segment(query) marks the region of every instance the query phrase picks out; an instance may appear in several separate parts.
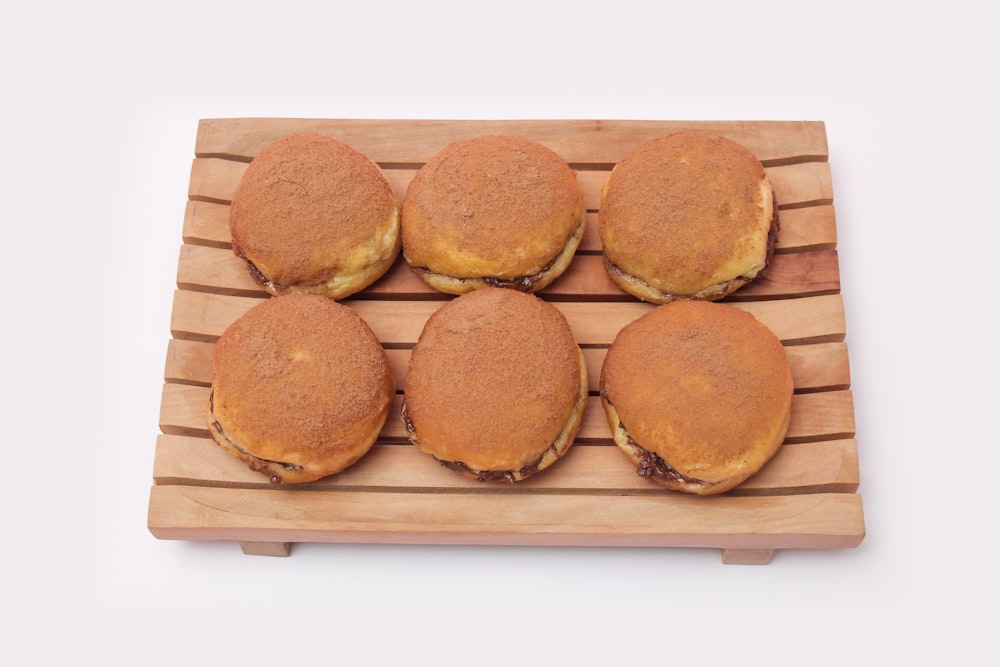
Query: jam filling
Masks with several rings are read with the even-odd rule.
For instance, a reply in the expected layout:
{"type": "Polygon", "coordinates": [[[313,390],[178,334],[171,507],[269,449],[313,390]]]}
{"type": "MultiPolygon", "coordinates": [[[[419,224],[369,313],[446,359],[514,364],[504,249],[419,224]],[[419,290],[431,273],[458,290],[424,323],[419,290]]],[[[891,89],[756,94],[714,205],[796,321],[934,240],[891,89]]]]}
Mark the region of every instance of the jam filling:
{"type": "Polygon", "coordinates": [[[281,285],[268,279],[258,267],[240,250],[234,249],[236,255],[246,262],[249,272],[256,282],[269,289],[277,292],[281,290],[281,285]]]}
{"type": "MultiPolygon", "coordinates": [[[[250,273],[254,280],[269,290],[278,293],[284,290],[285,286],[282,283],[268,279],[258,267],[240,250],[235,253],[246,262],[250,273]]],[[[319,279],[308,282],[304,281],[296,284],[301,287],[307,287],[323,285],[329,280],[319,279]]]]}
{"type": "MultiPolygon", "coordinates": [[[[492,287],[508,288],[530,293],[534,291],[536,284],[546,278],[547,275],[566,251],[565,247],[535,274],[506,279],[494,277],[462,278],[447,275],[436,272],[426,267],[413,267],[416,271],[426,274],[439,275],[445,278],[465,284],[480,281],[492,287]]],[[[582,217],[576,231],[570,237],[570,241],[575,237],[583,234],[585,217],[582,217]]]]}
{"type": "MultiPolygon", "coordinates": [[[[627,272],[617,265],[611,262],[606,259],[607,266],[615,273],[633,281],[640,283],[648,289],[655,292],[665,299],[684,298],[695,298],[690,296],[679,296],[656,288],[646,281],[633,274],[627,272]]],[[[706,291],[699,293],[700,298],[710,298],[718,294],[724,293],[729,288],[734,285],[740,287],[752,281],[752,277],[744,275],[716,285],[714,290],[710,292],[706,291]]]]}
{"type": "MultiPolygon", "coordinates": [[[[617,431],[627,439],[627,443],[639,456],[637,472],[640,477],[647,478],[669,486],[679,484],[688,484],[706,487],[713,486],[713,484],[696,478],[686,477],[674,468],[661,457],[638,444],[628,433],[626,428],[622,422],[618,420],[617,431]]],[[[611,405],[606,393],[602,390],[601,397],[611,405]]],[[[617,433],[614,440],[618,440],[617,433]]]]}
{"type": "MultiPolygon", "coordinates": [[[[527,276],[522,276],[511,279],[506,279],[493,277],[471,278],[461,278],[449,276],[444,276],[450,279],[465,284],[481,281],[489,286],[513,289],[523,292],[532,292],[535,285],[543,279],[554,263],[554,259],[538,273],[527,276]]],[[[436,272],[424,267],[416,267],[417,270],[426,274],[435,274],[436,272]]]]}
{"type": "MultiPolygon", "coordinates": [[[[533,463],[525,466],[515,471],[481,471],[473,469],[463,463],[459,462],[442,460],[434,457],[440,464],[449,469],[474,476],[477,480],[487,482],[514,482],[525,478],[537,472],[540,463],[544,457],[544,454],[533,463]]],[[[556,452],[554,445],[549,447],[549,451],[556,452]]]]}
{"type": "MultiPolygon", "coordinates": [[[[690,484],[702,486],[711,486],[711,484],[695,478],[685,477],[658,455],[645,449],[637,444],[632,437],[628,436],[628,443],[640,453],[640,459],[637,471],[640,477],[649,478],[663,484],[690,484]]],[[[624,431],[624,427],[620,422],[619,427],[624,431]]]]}

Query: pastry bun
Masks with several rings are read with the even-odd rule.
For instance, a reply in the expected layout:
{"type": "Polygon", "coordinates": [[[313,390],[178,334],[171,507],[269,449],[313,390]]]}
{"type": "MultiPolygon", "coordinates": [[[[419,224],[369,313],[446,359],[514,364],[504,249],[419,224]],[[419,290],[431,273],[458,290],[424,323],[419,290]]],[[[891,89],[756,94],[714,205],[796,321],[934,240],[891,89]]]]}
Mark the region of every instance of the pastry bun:
{"type": "Polygon", "coordinates": [[[664,303],[677,299],[719,300],[758,277],[771,258],[780,221],[773,189],[758,158],[749,149],[729,139],[704,132],[681,132],[652,140],[635,149],[616,164],[603,186],[598,217],[605,266],[612,280],[625,291],[647,302],[664,303]]]}
{"type": "Polygon", "coordinates": [[[585,209],[575,173],[558,154],[536,142],[514,136],[484,135],[450,143],[423,166],[410,182],[401,205],[402,231],[402,253],[413,270],[434,289],[455,295],[486,287],[505,287],[535,293],[556,280],[570,265],[585,229],[585,209]]]}
{"type": "Polygon", "coordinates": [[[386,273],[400,254],[401,244],[398,205],[387,178],[372,160],[340,141],[323,135],[300,133],[283,137],[264,147],[247,168],[235,192],[230,209],[230,229],[234,253],[246,261],[253,278],[270,294],[309,293],[340,300],[365,288],[386,273]]]}
{"type": "Polygon", "coordinates": [[[503,288],[482,288],[452,299],[431,315],[415,345],[404,384],[403,419],[411,442],[447,467],[477,480],[518,482],[551,466],[569,450],[580,427],[588,398],[587,370],[583,356],[561,311],[537,296],[503,288]]]}
{"type": "Polygon", "coordinates": [[[369,327],[350,307],[318,295],[293,294],[271,297],[250,309],[223,332],[213,350],[213,381],[208,410],[208,426],[214,441],[231,455],[249,464],[250,468],[267,476],[272,483],[306,483],[341,471],[358,461],[372,446],[386,421],[395,392],[394,380],[385,351],[369,327]]]}
{"type": "Polygon", "coordinates": [[[788,432],[794,383],[782,344],[772,332],[750,314],[731,305],[704,301],[676,301],[658,306],[624,327],[611,344],[601,370],[600,397],[616,444],[637,467],[638,474],[673,490],[711,496],[732,489],[758,471],[776,453],[788,432]]]}

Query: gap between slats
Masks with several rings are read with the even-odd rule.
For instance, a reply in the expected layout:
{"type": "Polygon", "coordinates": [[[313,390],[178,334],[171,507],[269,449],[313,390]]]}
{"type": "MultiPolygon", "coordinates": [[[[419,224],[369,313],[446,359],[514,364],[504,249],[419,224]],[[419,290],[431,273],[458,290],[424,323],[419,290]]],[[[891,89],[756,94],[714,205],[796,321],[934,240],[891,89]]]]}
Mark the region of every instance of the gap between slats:
{"type": "MultiPolygon", "coordinates": [[[[158,437],[154,465],[155,484],[195,485],[266,490],[324,490],[335,492],[358,490],[417,493],[505,493],[528,493],[601,495],[640,494],[656,495],[668,492],[637,474],[634,464],[614,446],[575,446],[551,468],[517,484],[476,482],[445,468],[415,446],[378,443],[356,464],[338,474],[307,484],[277,487],[222,450],[210,438],[163,434],[158,437]]],[[[788,495],[798,493],[855,492],[859,483],[857,444],[852,438],[785,445],[763,469],[727,495],[788,495]]]]}
{"type": "MultiPolygon", "coordinates": [[[[812,162],[806,163],[766,168],[767,175],[774,189],[780,209],[826,204],[831,204],[833,200],[831,171],[828,163],[812,162]]],[[[188,195],[190,199],[223,204],[229,204],[248,164],[213,158],[197,158],[192,162],[188,195]]],[[[600,202],[600,193],[609,173],[605,171],[577,171],[577,178],[584,200],[585,207],[592,212],[598,210],[600,202]]],[[[416,169],[385,169],[384,173],[397,199],[401,201],[411,180],[416,173],[416,169]]]]}

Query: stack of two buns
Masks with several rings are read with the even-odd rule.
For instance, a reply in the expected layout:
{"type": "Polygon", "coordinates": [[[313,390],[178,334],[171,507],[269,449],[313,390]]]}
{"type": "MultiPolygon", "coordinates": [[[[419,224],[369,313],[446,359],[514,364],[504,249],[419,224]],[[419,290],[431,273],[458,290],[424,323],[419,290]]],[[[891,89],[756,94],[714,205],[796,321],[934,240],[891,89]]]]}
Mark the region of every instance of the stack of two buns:
{"type": "Polygon", "coordinates": [[[509,289],[487,287],[458,296],[430,315],[413,350],[404,386],[403,418],[411,442],[449,468],[480,481],[518,482],[548,468],[568,452],[581,425],[588,398],[587,366],[566,319],[556,307],[536,296],[509,289]]]}
{"type": "Polygon", "coordinates": [[[246,312],[224,331],[213,349],[213,380],[208,409],[209,430],[216,443],[275,484],[310,482],[341,471],[355,463],[368,452],[385,424],[396,389],[386,352],[366,322],[349,307],[320,295],[290,294],[268,298],[246,312]]]}
{"type": "Polygon", "coordinates": [[[386,273],[400,254],[401,238],[398,203],[386,177],[371,159],[344,143],[324,135],[301,133],[283,137],[265,146],[249,164],[232,199],[229,222],[234,254],[245,260],[253,278],[271,295],[306,293],[341,299],[364,289],[386,273]]]}
{"type": "Polygon", "coordinates": [[[719,300],[759,277],[770,260],[780,226],[775,194],[760,160],[749,149],[731,139],[704,132],[680,132],[643,143],[616,164],[602,189],[599,226],[606,269],[613,281],[630,294],[650,303],[664,303],[678,299],[719,300]]]}
{"type": "Polygon", "coordinates": [[[772,331],[748,313],[731,305],[694,300],[681,300],[658,306],[624,327],[611,344],[601,370],[600,397],[614,441],[636,467],[638,474],[671,489],[703,496],[729,491],[760,470],[779,450],[790,426],[793,380],[782,343],[772,331]]]}
{"type": "Polygon", "coordinates": [[[516,136],[484,135],[452,142],[439,151],[416,173],[404,196],[401,207],[403,256],[418,276],[434,289],[451,294],[462,294],[485,287],[504,287],[535,293],[552,283],[569,267],[585,230],[585,209],[575,173],[557,153],[539,143],[516,136]]]}

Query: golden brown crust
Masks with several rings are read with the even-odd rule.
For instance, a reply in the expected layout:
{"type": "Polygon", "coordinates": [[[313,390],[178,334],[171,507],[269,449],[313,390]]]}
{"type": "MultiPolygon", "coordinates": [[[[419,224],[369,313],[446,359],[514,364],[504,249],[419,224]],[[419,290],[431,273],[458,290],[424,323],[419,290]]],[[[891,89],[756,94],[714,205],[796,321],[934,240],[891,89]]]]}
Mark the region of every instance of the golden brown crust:
{"type": "Polygon", "coordinates": [[[750,150],[731,140],[704,132],[682,132],[655,139],[636,148],[615,166],[602,189],[599,225],[606,265],[613,280],[626,291],[648,302],[664,303],[674,299],[717,300],[755,279],[766,265],[772,251],[778,220],[773,191],[761,163],[750,150]]]}
{"type": "Polygon", "coordinates": [[[429,318],[412,353],[404,387],[407,427],[415,444],[444,463],[461,463],[473,472],[498,474],[471,477],[519,480],[550,465],[569,449],[581,422],[587,395],[586,366],[565,317],[552,305],[532,295],[501,288],[485,288],[460,296],[445,304],[429,318]]]}
{"type": "Polygon", "coordinates": [[[397,258],[401,248],[400,228],[397,202],[388,182],[378,166],[367,157],[340,141],[321,135],[302,133],[283,137],[264,147],[248,166],[235,193],[230,210],[230,227],[234,253],[247,261],[256,280],[271,294],[303,292],[320,294],[332,298],[342,298],[363,289],[383,275],[397,258]]]}
{"type": "Polygon", "coordinates": [[[556,261],[562,255],[571,259],[579,243],[585,211],[575,173],[560,156],[543,145],[516,136],[484,135],[450,143],[423,166],[411,182],[401,204],[403,256],[422,278],[429,274],[449,279],[429,283],[436,289],[456,294],[491,285],[475,282],[485,278],[521,282],[523,291],[536,291],[551,283],[563,272],[570,261],[556,261]],[[527,283],[524,278],[538,276],[527,283]]]}
{"type": "Polygon", "coordinates": [[[636,446],[658,456],[688,482],[658,480],[670,488],[696,493],[719,493],[731,489],[760,469],[775,453],[785,438],[790,418],[793,382],[784,349],[778,337],[750,314],[731,305],[700,301],[676,301],[655,308],[622,329],[609,349],[602,368],[601,396],[616,443],[638,464],[636,446]]]}
{"type": "Polygon", "coordinates": [[[213,380],[209,424],[213,436],[227,451],[283,482],[309,482],[340,471],[357,461],[371,447],[385,422],[396,389],[386,353],[368,325],[349,307],[317,295],[285,295],[269,298],[249,310],[225,330],[213,349],[213,380]],[[277,466],[264,466],[262,462],[275,462],[277,466]]]}

